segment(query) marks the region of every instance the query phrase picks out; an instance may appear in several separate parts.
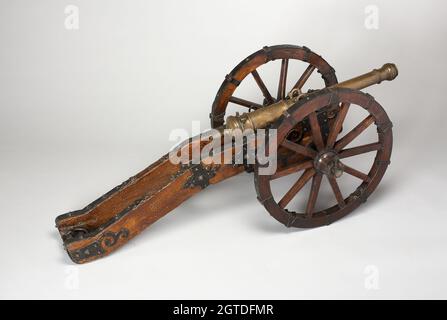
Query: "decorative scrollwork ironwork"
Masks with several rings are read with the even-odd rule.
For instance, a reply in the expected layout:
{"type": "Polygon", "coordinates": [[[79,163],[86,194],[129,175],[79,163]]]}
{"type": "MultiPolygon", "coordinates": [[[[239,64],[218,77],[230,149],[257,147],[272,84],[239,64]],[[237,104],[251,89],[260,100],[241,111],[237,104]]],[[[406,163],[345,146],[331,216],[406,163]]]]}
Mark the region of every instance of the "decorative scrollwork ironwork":
{"type": "Polygon", "coordinates": [[[200,164],[194,165],[190,168],[192,174],[188,179],[184,185],[184,188],[193,188],[197,186],[198,186],[202,189],[206,188],[209,184],[210,183],[210,179],[214,177],[216,173],[218,167],[216,166],[205,167],[201,162],[200,164]]]}
{"type": "Polygon", "coordinates": [[[100,239],[100,242],[105,244],[104,245],[107,247],[111,247],[115,245],[117,241],[121,238],[124,239],[128,237],[129,233],[129,232],[126,228],[122,228],[119,232],[116,233],[110,232],[105,233],[100,239]]]}
{"type": "Polygon", "coordinates": [[[129,230],[125,228],[121,228],[118,232],[115,233],[110,231],[103,234],[99,239],[87,246],[83,248],[70,252],[69,253],[72,258],[75,262],[82,262],[90,258],[102,255],[106,253],[105,247],[109,248],[114,246],[120,239],[124,239],[128,238],[129,234],[129,230]]]}

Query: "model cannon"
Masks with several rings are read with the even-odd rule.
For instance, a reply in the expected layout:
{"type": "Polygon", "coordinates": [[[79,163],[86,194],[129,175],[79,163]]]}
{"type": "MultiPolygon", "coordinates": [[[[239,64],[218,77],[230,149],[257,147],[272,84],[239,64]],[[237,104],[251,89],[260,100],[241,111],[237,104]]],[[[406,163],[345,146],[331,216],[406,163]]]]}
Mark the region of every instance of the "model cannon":
{"type": "Polygon", "coordinates": [[[109,254],[202,189],[245,171],[253,172],[258,200],[274,218],[288,227],[310,228],[329,224],[345,216],[361,205],[376,188],[389,165],[392,147],[392,124],[383,108],[371,96],[358,90],[383,81],[394,79],[398,73],[394,64],[386,64],[381,68],[344,82],[338,83],[334,69],[320,56],[305,47],[282,45],[264,48],[246,58],[226,77],[217,94],[210,114],[212,130],[207,140],[189,139],[148,167],[104,195],[81,210],[67,213],[56,218],[56,224],[71,259],[77,263],[87,262],[109,254]],[[265,165],[255,156],[254,163],[249,163],[244,150],[251,145],[258,153],[260,146],[258,137],[251,141],[245,139],[242,146],[243,162],[234,161],[240,152],[233,140],[228,144],[224,138],[233,132],[251,130],[256,133],[262,129],[268,129],[275,132],[275,144],[269,138],[262,145],[268,155],[276,154],[276,170],[267,174],[261,172],[265,165]],[[276,97],[272,96],[258,71],[259,67],[275,60],[280,60],[279,83],[276,97]],[[255,81],[263,98],[263,103],[256,103],[234,96],[235,90],[250,74],[255,81]],[[306,63],[307,67],[290,90],[286,90],[288,67],[291,60],[306,63]],[[346,158],[373,153],[375,156],[368,172],[361,171],[346,163],[346,158]],[[333,204],[323,204],[321,209],[317,210],[316,204],[324,176],[333,192],[333,204]],[[344,135],[344,123],[349,110],[361,109],[367,116],[344,135]],[[367,129],[376,125],[376,141],[352,147],[347,147],[367,129]],[[315,70],[320,73],[324,83],[322,89],[302,91],[304,85],[315,70]],[[279,195],[274,189],[274,182],[294,174],[298,177],[287,191],[279,195]],[[338,180],[344,173],[359,180],[349,194],[341,190],[338,180]],[[310,188],[305,198],[305,208],[300,212],[296,210],[293,201],[310,181],[310,188]],[[212,142],[223,147],[198,159],[193,156],[193,149],[204,151],[212,142]],[[227,115],[229,102],[249,109],[243,114],[227,115]],[[169,156],[189,150],[187,161],[176,162],[169,156]],[[222,159],[229,153],[231,157],[230,164],[222,159]]]}

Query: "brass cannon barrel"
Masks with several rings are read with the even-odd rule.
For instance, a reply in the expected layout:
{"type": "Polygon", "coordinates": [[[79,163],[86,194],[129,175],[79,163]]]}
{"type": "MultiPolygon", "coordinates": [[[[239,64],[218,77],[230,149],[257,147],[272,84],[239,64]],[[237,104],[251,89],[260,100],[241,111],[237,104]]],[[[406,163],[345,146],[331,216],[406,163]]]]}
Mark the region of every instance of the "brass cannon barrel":
{"type": "Polygon", "coordinates": [[[359,76],[342,82],[331,87],[334,88],[346,88],[360,90],[375,84],[378,84],[385,80],[391,81],[396,78],[398,74],[398,70],[395,64],[391,63],[386,63],[381,68],[373,70],[369,72],[359,76]]]}
{"type": "MultiPolygon", "coordinates": [[[[241,115],[227,117],[225,129],[241,129],[239,130],[264,128],[269,124],[273,122],[277,119],[290,107],[307,94],[301,94],[301,95],[284,99],[266,107],[254,111],[249,113],[245,113],[241,115]]],[[[398,70],[395,64],[389,63],[385,63],[381,68],[373,70],[367,73],[345,81],[332,86],[329,88],[346,88],[358,90],[380,83],[385,80],[391,81],[396,78],[398,74],[398,70]]]]}

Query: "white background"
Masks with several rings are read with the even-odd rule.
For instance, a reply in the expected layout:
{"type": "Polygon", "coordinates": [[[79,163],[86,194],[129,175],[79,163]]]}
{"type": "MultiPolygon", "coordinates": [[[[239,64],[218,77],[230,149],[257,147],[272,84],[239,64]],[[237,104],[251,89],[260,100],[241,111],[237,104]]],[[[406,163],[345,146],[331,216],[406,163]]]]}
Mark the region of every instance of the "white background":
{"type": "Polygon", "coordinates": [[[445,143],[447,63],[446,59],[447,7],[444,1],[205,1],[97,1],[46,1],[1,0],[0,5],[0,266],[0,298],[7,298],[352,298],[447,298],[447,213],[445,209],[446,149],[445,143]],[[225,74],[244,58],[264,46],[285,43],[305,45],[321,55],[335,68],[339,79],[345,79],[394,61],[401,71],[398,79],[367,90],[384,106],[394,123],[394,147],[391,166],[381,184],[365,205],[346,218],[330,226],[305,231],[287,229],[270,217],[256,199],[252,176],[244,174],[207,189],[152,226],[113,255],[86,265],[76,266],[67,257],[54,224],[56,215],[81,208],[157,159],[174,145],[167,137],[173,128],[190,128],[192,120],[200,120],[206,129],[211,104],[225,74]],[[70,4],[79,6],[80,30],[66,30],[64,7],[70,4]],[[379,8],[379,30],[365,29],[365,7],[372,4],[379,8]],[[365,287],[372,269],[378,277],[378,288],[365,287]]]}

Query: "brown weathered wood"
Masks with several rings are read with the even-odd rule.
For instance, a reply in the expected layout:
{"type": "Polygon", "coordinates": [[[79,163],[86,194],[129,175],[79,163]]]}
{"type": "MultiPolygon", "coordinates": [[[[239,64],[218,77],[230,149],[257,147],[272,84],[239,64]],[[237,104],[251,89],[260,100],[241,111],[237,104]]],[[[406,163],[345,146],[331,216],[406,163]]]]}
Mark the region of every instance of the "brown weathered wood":
{"type": "Polygon", "coordinates": [[[309,114],[309,120],[312,132],[312,135],[313,141],[319,151],[324,150],[325,146],[322,135],[321,128],[319,124],[319,123],[316,112],[313,112],[309,114]]]}
{"type": "Polygon", "coordinates": [[[374,123],[374,116],[370,115],[367,117],[354,128],[338,141],[336,143],[334,149],[338,151],[342,149],[356,138],[373,123],[374,123]]]}
{"type": "Polygon", "coordinates": [[[318,173],[313,176],[311,190],[309,196],[309,197],[306,208],[306,214],[308,218],[312,217],[314,210],[319,191],[321,184],[322,179],[322,175],[318,173]]]}
{"type": "Polygon", "coordinates": [[[370,181],[370,177],[368,175],[361,172],[345,164],[344,165],[344,171],[349,174],[362,180],[368,182],[370,181]]]}
{"type": "Polygon", "coordinates": [[[317,152],[309,147],[305,147],[301,145],[288,140],[284,140],[281,144],[281,146],[305,156],[312,158],[314,158],[317,154],[317,152]]]}
{"type": "Polygon", "coordinates": [[[304,169],[308,169],[313,167],[313,160],[309,160],[307,161],[298,163],[294,163],[286,167],[280,168],[279,167],[276,173],[272,175],[271,179],[274,180],[285,176],[299,171],[304,169]]]}
{"type": "Polygon", "coordinates": [[[279,60],[286,59],[300,61],[307,64],[311,61],[311,63],[319,73],[323,75],[324,86],[328,87],[337,83],[337,78],[331,66],[319,55],[303,47],[292,45],[279,45],[262,48],[242,61],[230,72],[221,85],[213,103],[211,115],[211,124],[213,128],[217,128],[223,124],[225,118],[229,100],[238,86],[237,83],[242,81],[253,71],[273,60],[279,60]]]}
{"type": "Polygon", "coordinates": [[[343,102],[338,112],[337,116],[329,133],[326,144],[327,144],[328,149],[333,147],[337,137],[340,132],[342,128],[343,123],[349,110],[349,104],[343,102]]]}
{"type": "Polygon", "coordinates": [[[281,208],[285,208],[289,202],[293,199],[295,195],[299,192],[315,173],[315,171],[312,167],[312,169],[307,169],[294,184],[288,191],[281,199],[278,204],[281,208]]]}
{"type": "Polygon", "coordinates": [[[293,89],[299,89],[301,90],[305,83],[311,75],[315,69],[316,67],[312,65],[309,65],[300,77],[296,83],[293,87],[293,89]]]}
{"type": "Polygon", "coordinates": [[[232,96],[229,100],[231,102],[245,107],[253,109],[257,109],[262,108],[262,105],[252,102],[247,100],[232,96]]]}
{"type": "Polygon", "coordinates": [[[337,182],[335,178],[333,177],[328,177],[328,180],[332,189],[338,204],[340,208],[344,207],[345,205],[344,199],[342,195],[341,191],[337,182]]]}
{"type": "Polygon", "coordinates": [[[382,148],[382,144],[378,142],[375,143],[372,143],[355,147],[341,150],[339,154],[340,159],[341,158],[345,158],[354,156],[370,152],[379,150],[382,148]]]}
{"type": "Polygon", "coordinates": [[[288,64],[289,59],[282,59],[281,64],[281,68],[279,80],[277,96],[277,100],[279,100],[284,99],[286,91],[287,76],[288,64]]]}
{"type": "MultiPolygon", "coordinates": [[[[381,180],[389,163],[392,145],[392,137],[391,122],[382,107],[370,96],[357,91],[335,88],[322,92],[307,101],[303,100],[288,110],[287,119],[277,126],[278,140],[283,142],[278,145],[294,151],[303,156],[302,163],[306,158],[313,162],[316,172],[312,180],[312,184],[305,210],[300,212],[284,208],[304,188],[292,188],[279,204],[273,196],[275,186],[271,182],[275,176],[284,176],[281,171],[270,177],[259,176],[255,170],[255,179],[258,198],[273,217],[288,227],[311,228],[329,224],[347,215],[364,202],[377,186],[381,180]],[[337,137],[335,132],[339,132],[345,118],[347,110],[356,107],[364,108],[369,114],[353,131],[339,141],[339,147],[355,139],[367,126],[375,122],[378,127],[377,131],[378,142],[347,149],[342,149],[338,152],[326,146],[318,154],[315,150],[308,152],[309,148],[297,143],[292,143],[287,139],[292,123],[300,123],[304,120],[313,118],[315,124],[315,112],[332,105],[332,101],[343,101],[345,106],[343,112],[340,110],[342,106],[337,110],[339,120],[337,125],[332,124],[333,137],[337,137]],[[339,162],[340,158],[366,153],[372,151],[378,151],[368,175],[339,162]],[[322,175],[326,176],[336,200],[337,204],[331,207],[325,206],[319,211],[315,210],[320,187],[323,182],[322,175]],[[360,185],[354,186],[349,190],[341,190],[337,178],[343,171],[362,180],[360,185]],[[343,198],[343,194],[350,194],[346,201],[343,198]],[[334,165],[338,166],[336,171],[332,170],[334,165]]],[[[311,141],[315,144],[313,135],[310,135],[311,141]]],[[[283,171],[288,174],[288,169],[283,171]]],[[[291,168],[290,173],[295,172],[291,168]]]]}
{"type": "Polygon", "coordinates": [[[274,103],[275,100],[274,99],[271,95],[264,83],[259,74],[256,70],[253,70],[251,73],[253,77],[261,91],[265,99],[267,100],[268,104],[270,104],[274,103]]]}
{"type": "MultiPolygon", "coordinates": [[[[179,205],[208,185],[214,184],[238,174],[244,170],[243,166],[216,164],[205,165],[206,159],[202,163],[185,165],[171,163],[168,157],[164,156],[158,161],[89,205],[85,209],[59,216],[56,220],[56,224],[64,241],[65,248],[74,262],[79,263],[88,262],[109,254],[138,234],[144,229],[171,211],[179,205]],[[201,169],[195,172],[195,168],[201,169]]],[[[188,148],[195,144],[202,148],[206,145],[198,141],[192,141],[188,144],[177,147],[180,148],[188,148]]]]}

